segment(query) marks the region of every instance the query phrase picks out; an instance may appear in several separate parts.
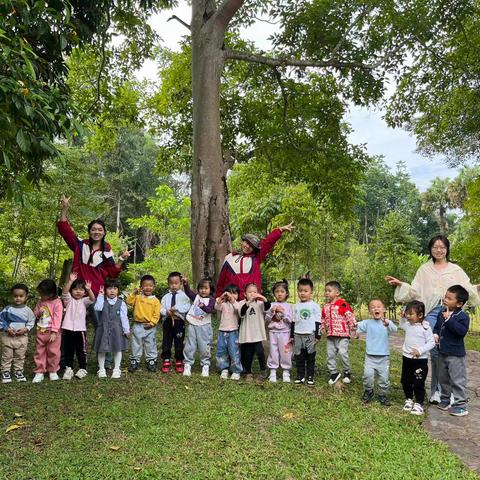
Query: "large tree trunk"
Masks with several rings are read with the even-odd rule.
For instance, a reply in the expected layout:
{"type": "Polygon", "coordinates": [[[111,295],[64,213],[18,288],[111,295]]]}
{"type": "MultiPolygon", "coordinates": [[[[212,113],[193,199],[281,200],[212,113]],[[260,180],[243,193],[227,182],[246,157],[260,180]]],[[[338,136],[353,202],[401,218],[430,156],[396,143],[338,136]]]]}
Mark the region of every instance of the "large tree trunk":
{"type": "Polygon", "coordinates": [[[224,62],[222,47],[224,32],[211,22],[205,25],[203,2],[197,0],[192,3],[193,11],[191,28],[192,44],[193,124],[193,152],[191,204],[191,243],[193,278],[195,282],[206,273],[217,279],[225,254],[230,250],[229,218],[228,213],[228,198],[226,184],[226,169],[223,160],[220,127],[220,85],[224,62]]]}

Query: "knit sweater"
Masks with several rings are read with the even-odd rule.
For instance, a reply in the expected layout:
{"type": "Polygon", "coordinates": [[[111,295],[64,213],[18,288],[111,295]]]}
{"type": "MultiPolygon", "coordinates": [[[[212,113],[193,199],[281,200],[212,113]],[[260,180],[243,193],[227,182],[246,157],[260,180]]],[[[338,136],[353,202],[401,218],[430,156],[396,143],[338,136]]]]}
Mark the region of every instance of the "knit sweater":
{"type": "Polygon", "coordinates": [[[7,330],[10,328],[17,330],[22,329],[26,327],[29,331],[32,329],[35,323],[35,316],[32,310],[26,305],[9,305],[3,309],[0,313],[0,330],[7,330]]]}
{"type": "Polygon", "coordinates": [[[356,321],[351,306],[343,299],[340,298],[332,302],[325,304],[322,310],[322,326],[327,336],[346,337],[350,337],[351,331],[356,329],[356,321]]]}

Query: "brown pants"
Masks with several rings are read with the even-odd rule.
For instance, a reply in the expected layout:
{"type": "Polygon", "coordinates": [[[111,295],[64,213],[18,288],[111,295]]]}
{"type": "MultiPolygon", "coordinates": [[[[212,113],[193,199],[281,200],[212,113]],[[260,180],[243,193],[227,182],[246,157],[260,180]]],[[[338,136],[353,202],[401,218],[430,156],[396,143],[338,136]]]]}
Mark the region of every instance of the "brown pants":
{"type": "Polygon", "coordinates": [[[11,336],[4,331],[1,335],[2,353],[0,370],[9,372],[13,364],[13,371],[23,371],[28,342],[28,334],[25,334],[17,336],[11,336]]]}

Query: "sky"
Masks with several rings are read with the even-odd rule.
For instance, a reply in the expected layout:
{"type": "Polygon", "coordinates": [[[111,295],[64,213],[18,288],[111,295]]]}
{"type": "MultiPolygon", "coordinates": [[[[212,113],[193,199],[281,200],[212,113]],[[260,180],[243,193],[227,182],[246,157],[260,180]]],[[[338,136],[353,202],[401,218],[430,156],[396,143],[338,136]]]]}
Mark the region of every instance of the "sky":
{"type": "MultiPolygon", "coordinates": [[[[404,162],[412,180],[421,191],[425,191],[434,177],[451,178],[456,176],[458,169],[449,167],[439,158],[432,159],[421,156],[416,150],[416,143],[415,138],[405,131],[388,127],[382,117],[382,112],[377,109],[360,108],[352,105],[346,117],[346,121],[350,124],[353,130],[349,138],[352,143],[359,144],[365,144],[368,153],[375,155],[382,155],[388,165],[394,169],[399,160],[404,162]]],[[[175,20],[167,21],[173,14],[190,24],[191,8],[184,1],[180,1],[178,7],[151,17],[150,23],[161,37],[163,46],[176,50],[182,37],[188,33],[187,29],[175,20]]],[[[252,26],[242,31],[242,36],[254,42],[258,48],[268,50],[270,45],[268,38],[275,30],[275,26],[265,22],[258,22],[252,26]]],[[[137,75],[140,78],[156,79],[157,75],[157,65],[152,61],[147,61],[137,75]]]]}

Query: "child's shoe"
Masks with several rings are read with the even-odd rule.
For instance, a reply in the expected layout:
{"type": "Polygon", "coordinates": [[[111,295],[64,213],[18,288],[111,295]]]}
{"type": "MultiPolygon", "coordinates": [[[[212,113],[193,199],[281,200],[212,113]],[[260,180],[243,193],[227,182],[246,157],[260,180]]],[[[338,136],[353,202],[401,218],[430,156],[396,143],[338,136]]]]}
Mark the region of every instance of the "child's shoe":
{"type": "MultiPolygon", "coordinates": [[[[240,380],[240,373],[232,373],[231,377],[229,378],[232,380],[236,381],[240,380]]],[[[227,376],[228,374],[228,369],[227,371],[227,376]]]]}
{"type": "Polygon", "coordinates": [[[254,381],[254,379],[253,374],[250,373],[245,375],[245,383],[253,383],[254,381]]]}
{"type": "Polygon", "coordinates": [[[289,370],[284,370],[282,375],[282,379],[284,383],[291,383],[290,372],[289,370]]]}
{"type": "Polygon", "coordinates": [[[121,378],[121,370],[117,368],[114,368],[112,372],[111,378],[116,379],[117,379],[121,378]]]}
{"type": "Polygon", "coordinates": [[[350,371],[346,371],[343,373],[343,377],[342,382],[345,384],[350,384],[351,382],[351,373],[350,371]]]}
{"type": "Polygon", "coordinates": [[[99,379],[100,378],[107,378],[106,369],[104,368],[100,369],[99,369],[97,373],[99,379]]]}
{"type": "Polygon", "coordinates": [[[183,376],[191,376],[191,365],[189,364],[184,364],[184,367],[183,376]]]}
{"type": "Polygon", "coordinates": [[[269,382],[274,383],[278,382],[277,381],[277,378],[276,369],[271,369],[270,371],[269,382]]]}
{"type": "Polygon", "coordinates": [[[166,360],[163,360],[162,368],[161,369],[162,373],[169,373],[171,365],[171,363],[169,359],[164,359],[166,360]]]}
{"type": "Polygon", "coordinates": [[[424,410],[421,404],[415,403],[413,406],[413,407],[410,412],[413,416],[414,415],[420,416],[424,414],[424,410]]]}
{"type": "Polygon", "coordinates": [[[269,378],[269,375],[267,370],[261,370],[258,376],[257,375],[257,380],[258,382],[262,382],[268,379],[266,378],[269,378]]]}
{"type": "Polygon", "coordinates": [[[87,370],[85,369],[80,369],[76,372],[75,377],[78,377],[76,378],[81,379],[85,378],[88,374],[87,370]]]}
{"type": "Polygon", "coordinates": [[[387,396],[383,395],[379,395],[378,399],[380,404],[384,406],[390,406],[391,404],[387,396]]]}
{"type": "Polygon", "coordinates": [[[42,373],[36,373],[32,381],[32,383],[39,383],[43,382],[44,378],[44,374],[42,373]]]}
{"type": "MultiPolygon", "coordinates": [[[[221,371],[220,378],[223,379],[228,379],[229,371],[228,369],[225,369],[221,371]]],[[[233,376],[235,374],[232,374],[232,378],[233,376]]]]}
{"type": "Polygon", "coordinates": [[[442,402],[444,401],[440,402],[435,406],[439,409],[443,411],[445,411],[449,410],[450,406],[450,402],[442,402]]]}
{"type": "Polygon", "coordinates": [[[374,394],[373,390],[365,390],[362,396],[362,399],[363,403],[367,404],[371,402],[373,399],[374,394]]]}
{"type": "Polygon", "coordinates": [[[450,415],[456,416],[460,416],[459,417],[468,415],[468,412],[466,408],[458,406],[453,406],[450,411],[450,415]]]}
{"type": "Polygon", "coordinates": [[[182,361],[178,360],[175,363],[175,369],[176,373],[183,374],[184,370],[184,366],[182,361]]]}
{"type": "Polygon", "coordinates": [[[339,373],[332,373],[329,378],[328,383],[329,385],[333,385],[341,378],[341,374],[339,373]]]}
{"type": "Polygon", "coordinates": [[[298,375],[294,382],[295,385],[300,385],[305,383],[305,377],[300,377],[298,375]]]}
{"type": "Polygon", "coordinates": [[[414,406],[414,403],[412,399],[406,399],[403,409],[405,411],[411,411],[414,406]]]}
{"type": "Polygon", "coordinates": [[[23,373],[23,371],[17,370],[14,375],[17,382],[26,382],[26,378],[23,373]]]}
{"type": "Polygon", "coordinates": [[[73,369],[70,367],[66,367],[63,377],[63,380],[70,380],[73,378],[74,374],[73,369]]]}
{"type": "Polygon", "coordinates": [[[133,373],[139,368],[139,361],[134,358],[130,358],[128,368],[128,372],[133,373]]]}
{"type": "Polygon", "coordinates": [[[150,359],[146,361],[147,366],[147,370],[151,372],[156,372],[157,370],[157,363],[155,359],[150,359]]]}
{"type": "Polygon", "coordinates": [[[202,368],[201,376],[204,377],[209,377],[209,365],[204,365],[202,368]]]}
{"type": "Polygon", "coordinates": [[[439,391],[435,391],[433,395],[430,397],[430,401],[429,399],[430,404],[433,404],[438,405],[441,401],[440,393],[439,391]]]}
{"type": "Polygon", "coordinates": [[[60,378],[56,372],[51,372],[50,371],[49,376],[50,381],[56,381],[60,379],[60,378]]]}
{"type": "Polygon", "coordinates": [[[308,376],[307,380],[306,382],[307,386],[312,387],[315,385],[314,377],[312,376],[308,376]]]}
{"type": "Polygon", "coordinates": [[[11,375],[10,372],[6,371],[3,371],[1,375],[2,381],[2,383],[6,384],[7,383],[11,383],[12,381],[11,375]]]}

